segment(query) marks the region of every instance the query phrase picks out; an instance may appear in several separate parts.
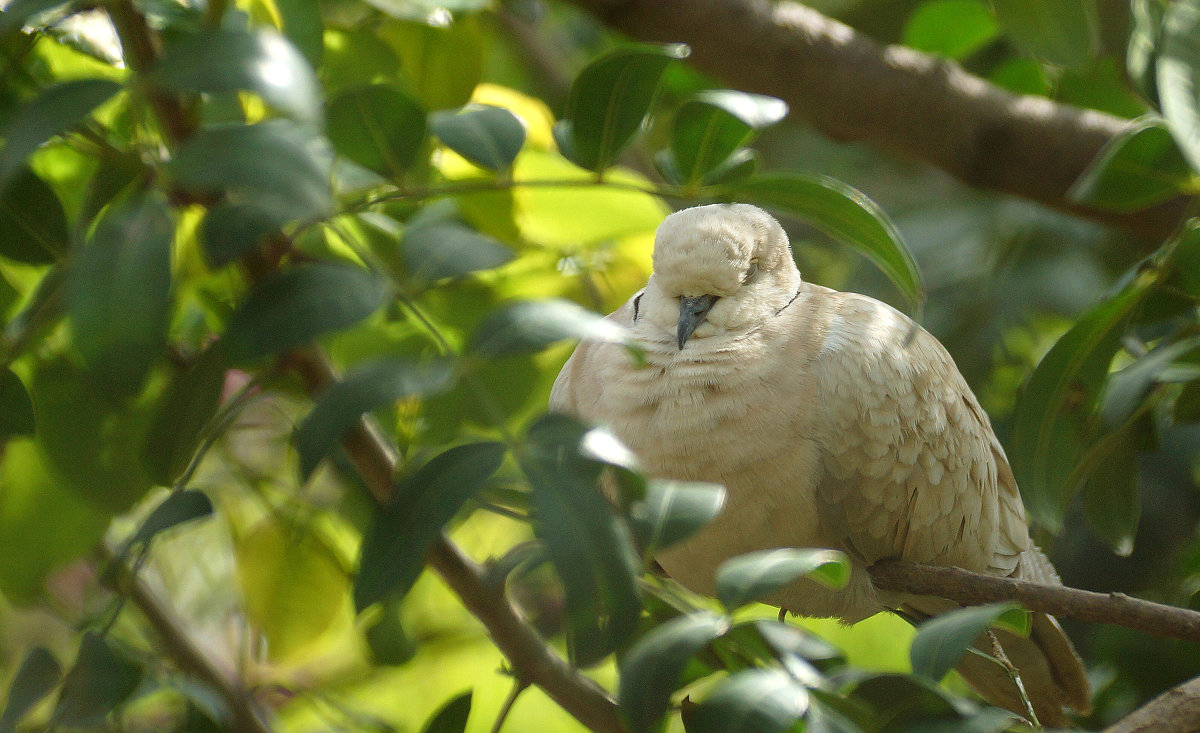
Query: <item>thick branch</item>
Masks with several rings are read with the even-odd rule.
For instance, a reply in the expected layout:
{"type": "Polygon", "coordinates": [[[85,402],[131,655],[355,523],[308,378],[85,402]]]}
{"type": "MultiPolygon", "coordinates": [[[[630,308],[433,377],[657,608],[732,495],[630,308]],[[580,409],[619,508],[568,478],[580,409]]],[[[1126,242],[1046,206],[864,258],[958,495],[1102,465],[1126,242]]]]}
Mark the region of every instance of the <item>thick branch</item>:
{"type": "Polygon", "coordinates": [[[1127,126],[1125,119],[1057,103],[1043,97],[1014,95],[966,72],[954,63],[899,46],[883,46],[848,27],[796,2],[759,0],[569,0],[621,31],[642,40],[689,43],[694,66],[737,88],[777,96],[789,102],[793,115],[835,140],[861,141],[933,164],[970,185],[1012,193],[1064,211],[1125,228],[1158,241],[1170,233],[1181,219],[1185,201],[1178,199],[1142,212],[1118,215],[1077,206],[1067,199],[1066,192],[1104,145],[1127,126]]]}
{"type": "Polygon", "coordinates": [[[1200,730],[1200,677],[1189,681],[1171,689],[1134,711],[1113,725],[1105,729],[1102,733],[1155,733],[1161,731],[1193,731],[1200,730]]]}
{"type": "Polygon", "coordinates": [[[936,596],[968,605],[1014,600],[1030,610],[1090,623],[1114,624],[1141,631],[1152,635],[1200,643],[1200,613],[1134,598],[1118,593],[1104,594],[1072,588],[980,574],[954,568],[930,566],[888,559],[871,566],[869,571],[876,587],[889,591],[936,596]]]}

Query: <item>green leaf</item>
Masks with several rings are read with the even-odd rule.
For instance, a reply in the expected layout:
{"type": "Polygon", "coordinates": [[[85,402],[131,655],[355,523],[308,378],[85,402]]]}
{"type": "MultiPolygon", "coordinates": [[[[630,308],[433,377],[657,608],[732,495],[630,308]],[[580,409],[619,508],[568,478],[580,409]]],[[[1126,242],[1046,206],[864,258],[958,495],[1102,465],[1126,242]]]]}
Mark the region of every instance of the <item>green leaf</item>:
{"type": "Polygon", "coordinates": [[[168,170],[187,189],[200,196],[224,192],[236,203],[250,203],[270,213],[274,220],[282,221],[319,216],[331,210],[332,198],[329,182],[329,162],[319,140],[309,132],[284,120],[272,120],[254,125],[235,124],[215,126],[201,131],[184,143],[168,166],[168,170]]]}
{"type": "Polygon", "coordinates": [[[779,733],[790,729],[808,709],[809,697],[807,689],[782,669],[750,669],[735,674],[724,681],[701,703],[688,713],[687,733],[779,733]]]}
{"type": "Polygon", "coordinates": [[[688,47],[681,44],[621,46],[599,57],[583,69],[572,84],[564,120],[568,123],[571,142],[571,159],[583,167],[599,173],[609,167],[641,127],[657,94],[660,82],[671,61],[684,58],[690,53],[688,47]]]}
{"type": "MultiPolygon", "coordinates": [[[[377,26],[376,34],[387,42],[400,58],[400,72],[409,89],[420,99],[426,109],[446,109],[460,107],[468,102],[484,71],[485,51],[491,38],[478,17],[464,17],[448,25],[442,22],[436,24],[396,22],[377,26]]],[[[444,10],[433,11],[438,4],[444,9],[446,5],[435,0],[419,0],[420,6],[409,0],[376,0],[376,4],[403,5],[411,8],[424,6],[439,15],[444,14],[444,10]]]]}
{"type": "Polygon", "coordinates": [[[120,154],[108,156],[99,161],[95,172],[89,181],[87,187],[77,220],[77,229],[86,229],[102,210],[124,192],[147,188],[154,172],[137,153],[125,152],[120,154]]]}
{"type": "Polygon", "coordinates": [[[1163,40],[1157,66],[1157,86],[1166,123],[1182,151],[1195,170],[1200,171],[1200,0],[1177,0],[1168,6],[1163,21],[1163,40]]]}
{"type": "Polygon", "coordinates": [[[1114,430],[1121,428],[1135,413],[1151,390],[1163,377],[1166,370],[1176,361],[1200,349],[1200,337],[1190,337],[1174,343],[1161,345],[1125,368],[1109,375],[1101,396],[1100,411],[1107,426],[1114,430]]]}
{"type": "Polygon", "coordinates": [[[645,499],[634,504],[630,512],[631,527],[638,544],[645,556],[652,557],[659,551],[692,535],[711,521],[721,510],[725,504],[726,492],[723,486],[716,484],[655,479],[648,482],[645,499]]]}
{"type": "Polygon", "coordinates": [[[354,587],[354,602],[359,611],[388,597],[403,597],[416,581],[424,567],[426,554],[445,526],[469,499],[481,489],[502,462],[507,447],[499,443],[473,443],[452,448],[442,453],[399,482],[393,501],[379,509],[363,541],[358,575],[354,587]]]}
{"type": "Polygon", "coordinates": [[[49,264],[61,259],[70,246],[70,238],[66,216],[62,204],[53,189],[29,169],[22,167],[14,175],[12,183],[6,187],[0,187],[0,256],[13,260],[30,264],[49,264]]]}
{"type": "Polygon", "coordinates": [[[891,730],[906,730],[906,724],[925,723],[934,720],[948,720],[958,723],[962,717],[954,698],[936,682],[919,675],[880,673],[858,680],[849,691],[849,701],[870,707],[875,713],[869,720],[887,721],[891,730]]]}
{"type": "Polygon", "coordinates": [[[0,189],[6,188],[25,164],[28,157],[44,143],[69,129],[122,89],[121,85],[112,81],[100,79],[78,79],[59,83],[46,89],[35,99],[21,106],[9,122],[4,131],[5,145],[0,151],[0,189]]]}
{"type": "Polygon", "coordinates": [[[278,11],[282,22],[282,31],[287,38],[303,55],[312,69],[321,68],[324,52],[324,43],[323,39],[325,27],[321,16],[320,5],[309,0],[273,0],[273,4],[278,11]]]}
{"type": "Polygon", "coordinates": [[[620,712],[633,733],[647,733],[660,730],[672,695],[679,685],[686,665],[699,651],[724,633],[729,626],[726,620],[710,612],[698,611],[669,620],[652,629],[632,645],[621,661],[617,696],[620,712]]]}
{"type": "Polygon", "coordinates": [[[1156,117],[1143,117],[1107,143],[1087,169],[1072,186],[1067,195],[1072,201],[1110,211],[1129,212],[1140,210],[1179,196],[1192,179],[1193,173],[1166,127],[1156,117]]]}
{"type": "Polygon", "coordinates": [[[960,61],[981,49],[996,38],[999,33],[999,27],[988,5],[978,0],[928,0],[917,7],[908,17],[903,32],[903,43],[913,49],[960,61]]]}
{"type": "Polygon", "coordinates": [[[67,0],[14,0],[5,6],[0,14],[0,35],[6,34],[11,30],[15,29],[27,24],[29,20],[35,16],[67,4],[67,0]]]}
{"type": "Polygon", "coordinates": [[[98,223],[89,243],[76,256],[68,277],[66,295],[74,342],[92,374],[113,397],[125,397],[139,392],[150,368],[162,355],[166,343],[170,304],[171,276],[171,248],[175,227],[166,204],[156,194],[149,194],[112,210],[98,223]]]}
{"type": "Polygon", "coordinates": [[[479,167],[498,172],[508,171],[525,142],[526,132],[523,122],[509,110],[500,107],[471,105],[459,112],[449,111],[434,112],[429,121],[433,132],[443,144],[479,167]]]}
{"type": "Polygon", "coordinates": [[[437,222],[414,227],[405,231],[402,246],[409,277],[417,283],[432,283],[442,279],[459,277],[474,272],[496,268],[512,260],[514,256],[512,250],[493,239],[455,222],[437,222]]]}
{"type": "Polygon", "coordinates": [[[333,450],[346,431],[357,423],[363,414],[405,398],[421,397],[442,392],[450,388],[454,380],[453,365],[445,361],[417,363],[407,359],[393,358],[361,366],[325,391],[318,399],[312,411],[301,424],[293,438],[299,458],[301,476],[306,481],[322,459],[333,450]]]}
{"type": "Polygon", "coordinates": [[[1126,69],[1128,76],[1134,83],[1143,96],[1156,108],[1160,107],[1156,78],[1158,61],[1161,43],[1163,18],[1166,6],[1158,0],[1131,0],[1131,28],[1126,53],[1126,69]]]}
{"type": "Polygon", "coordinates": [[[33,435],[35,431],[35,420],[32,402],[28,392],[20,378],[7,367],[0,367],[0,450],[5,441],[14,436],[33,435]]]}
{"type": "Polygon", "coordinates": [[[142,452],[143,460],[152,480],[160,485],[169,486],[183,473],[191,462],[206,428],[217,411],[225,383],[226,367],[224,355],[219,342],[202,353],[188,370],[176,376],[166,388],[150,426],[142,452]]]}
{"type": "Polygon", "coordinates": [[[375,84],[345,91],[331,101],[328,112],[328,134],[338,153],[366,168],[389,178],[398,178],[415,163],[422,150],[427,128],[426,111],[400,87],[393,85],[375,84]]]}
{"type": "Polygon", "coordinates": [[[279,231],[288,218],[278,216],[271,210],[251,202],[243,203],[222,202],[209,209],[200,227],[200,238],[208,264],[215,270],[233,262],[256,247],[267,237],[279,231]]]}
{"type": "Polygon", "coordinates": [[[0,716],[0,733],[15,733],[17,725],[25,714],[39,701],[51,692],[58,683],[62,673],[61,667],[52,653],[43,647],[37,646],[27,653],[8,690],[7,701],[0,716]]]}
{"type": "Polygon", "coordinates": [[[404,665],[416,655],[417,647],[405,630],[401,614],[400,602],[385,600],[382,606],[382,612],[378,621],[369,625],[365,630],[364,636],[370,651],[370,658],[376,665],[393,666],[404,665]]]}
{"type": "Polygon", "coordinates": [[[204,492],[196,490],[182,490],[173,492],[150,513],[130,540],[130,544],[146,544],[159,533],[186,522],[210,516],[213,512],[212,502],[204,492]]]}
{"type": "Polygon", "coordinates": [[[463,733],[466,729],[472,702],[472,691],[468,691],[453,698],[440,708],[422,729],[422,733],[463,733]]]}
{"type": "Polygon", "coordinates": [[[540,301],[519,301],[504,305],[489,315],[476,329],[471,340],[471,349],[484,357],[495,357],[537,352],[556,342],[567,339],[578,338],[624,344],[629,338],[626,330],[617,324],[571,302],[557,299],[540,301]]]}
{"type": "Polygon", "coordinates": [[[1138,463],[1137,436],[1134,429],[1122,431],[1104,442],[1104,450],[1084,482],[1082,489],[1084,514],[1089,527],[1120,557],[1129,557],[1134,549],[1134,540],[1140,519],[1140,505],[1137,479],[1138,463]]]}
{"type": "Polygon", "coordinates": [[[346,328],[366,318],[383,305],[389,294],[388,283],[370,272],[355,266],[330,263],[318,263],[289,268],[258,285],[231,318],[224,339],[227,357],[231,363],[239,363],[283,352],[307,343],[321,334],[346,328]]]}
{"type": "Polygon", "coordinates": [[[1084,66],[1095,56],[1093,9],[1090,0],[992,0],[992,6],[1007,35],[1025,52],[1056,65],[1070,68],[1084,66]]]}
{"type": "Polygon", "coordinates": [[[728,559],[719,566],[716,577],[717,596],[725,607],[731,611],[755,601],[760,601],[803,577],[808,577],[828,587],[837,589],[845,586],[851,571],[850,561],[843,553],[833,550],[781,548],[750,553],[728,559]]]}
{"type": "Polygon", "coordinates": [[[560,415],[545,416],[530,427],[519,462],[532,488],[535,533],[543,543],[565,590],[568,654],[575,665],[591,666],[618,648],[635,631],[641,610],[641,601],[636,579],[641,567],[628,530],[601,493],[597,482],[604,464],[585,456],[580,447],[589,430],[577,422],[560,415]]]}
{"type": "Polygon", "coordinates": [[[168,46],[164,57],[148,73],[148,80],[172,92],[230,93],[245,90],[254,92],[275,109],[302,123],[318,124],[322,116],[321,92],[312,68],[306,59],[286,37],[272,30],[260,28],[248,33],[224,29],[206,30],[184,36],[168,46]]]}
{"type": "Polygon", "coordinates": [[[671,146],[674,167],[682,183],[692,183],[705,180],[762,129],[786,117],[788,107],[782,100],[772,97],[729,90],[714,90],[702,92],[682,106],[675,116],[671,146]]]}
{"type": "Polygon", "coordinates": [[[1118,348],[1123,323],[1150,288],[1151,277],[1139,276],[1116,295],[1102,301],[1081,315],[1073,326],[1044,357],[1017,398],[1013,415],[1013,434],[1009,456],[1012,468],[1031,515],[1053,532],[1060,531],[1066,508],[1079,487],[1070,483],[1075,469],[1089,445],[1094,411],[1111,361],[1118,348]]]}
{"type": "Polygon", "coordinates": [[[956,609],[931,619],[920,626],[910,649],[910,657],[914,674],[923,676],[935,682],[940,681],[965,655],[969,647],[1004,614],[1015,610],[1020,611],[1020,607],[1013,603],[1000,603],[967,608],[956,609]]]}
{"type": "Polygon", "coordinates": [[[861,192],[841,182],[824,176],[793,173],[774,173],[762,175],[725,187],[726,196],[741,201],[774,208],[808,221],[836,239],[867,256],[890,278],[917,311],[925,302],[925,286],[916,262],[898,230],[883,211],[861,192]]]}
{"type": "Polygon", "coordinates": [[[141,668],[117,652],[104,638],[92,631],[85,631],[75,664],[65,677],[55,710],[56,719],[60,725],[73,728],[89,728],[101,725],[110,713],[131,696],[138,686],[142,673],[141,668]]]}

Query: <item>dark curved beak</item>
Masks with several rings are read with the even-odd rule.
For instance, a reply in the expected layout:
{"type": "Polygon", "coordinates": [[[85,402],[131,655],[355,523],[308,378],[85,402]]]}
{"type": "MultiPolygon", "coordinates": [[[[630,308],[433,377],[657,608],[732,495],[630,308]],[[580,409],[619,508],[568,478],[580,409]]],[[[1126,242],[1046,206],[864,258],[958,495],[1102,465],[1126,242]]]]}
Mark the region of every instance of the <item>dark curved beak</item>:
{"type": "Polygon", "coordinates": [[[694,297],[680,297],[680,314],[677,331],[678,346],[681,351],[688,340],[697,327],[704,321],[707,314],[719,297],[714,295],[703,295],[694,297]]]}

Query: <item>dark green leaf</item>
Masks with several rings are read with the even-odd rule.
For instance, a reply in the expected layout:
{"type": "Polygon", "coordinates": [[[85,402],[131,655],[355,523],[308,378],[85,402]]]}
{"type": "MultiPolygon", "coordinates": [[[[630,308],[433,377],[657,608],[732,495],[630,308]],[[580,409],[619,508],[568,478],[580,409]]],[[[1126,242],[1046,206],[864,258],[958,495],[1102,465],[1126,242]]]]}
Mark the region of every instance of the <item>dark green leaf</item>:
{"type": "Polygon", "coordinates": [[[508,109],[489,106],[470,106],[461,112],[443,111],[434,113],[430,119],[432,131],[445,145],[477,166],[497,172],[509,170],[526,139],[526,130],[521,120],[508,109]]]}
{"type": "Polygon", "coordinates": [[[1129,212],[1146,208],[1178,196],[1192,178],[1192,171],[1167,129],[1158,118],[1143,117],[1105,145],[1095,160],[1073,185],[1068,195],[1074,201],[1110,211],[1129,212]]]}
{"type": "Polygon", "coordinates": [[[1166,123],[1183,153],[1194,169],[1200,171],[1200,0],[1176,0],[1167,7],[1163,22],[1163,40],[1157,66],[1157,86],[1166,123]]]}
{"type": "Polygon", "coordinates": [[[739,148],[721,163],[714,168],[705,175],[702,182],[707,185],[733,184],[751,177],[758,169],[760,162],[760,156],[757,151],[749,148],[739,148]]]}
{"type": "Polygon", "coordinates": [[[74,728],[88,728],[98,726],[123,702],[136,690],[142,673],[141,668],[117,652],[105,639],[94,632],[86,631],[83,637],[79,653],[74,665],[65,677],[55,710],[56,718],[61,725],[74,728]]]}
{"type": "Polygon", "coordinates": [[[452,448],[442,453],[399,482],[393,501],[379,509],[363,541],[359,569],[354,588],[355,606],[360,611],[375,603],[386,599],[403,597],[417,580],[425,564],[425,555],[442,530],[469,498],[479,491],[501,464],[506,448],[500,443],[473,443],[452,448]]]}
{"type": "Polygon", "coordinates": [[[400,613],[400,603],[394,600],[385,600],[382,605],[382,613],[380,619],[366,628],[364,635],[370,651],[371,660],[377,665],[396,666],[403,665],[412,659],[416,653],[417,647],[405,630],[400,613]]]}
{"type": "Polygon", "coordinates": [[[304,56],[311,68],[319,69],[322,63],[324,50],[324,23],[321,16],[320,5],[309,0],[272,0],[282,19],[282,31],[287,38],[304,56]]]}
{"type": "Polygon", "coordinates": [[[1091,61],[1095,52],[1089,0],[992,0],[992,5],[1001,24],[1009,36],[1022,50],[1048,62],[1064,67],[1081,67],[1091,61]]]}
{"type": "Polygon", "coordinates": [[[0,716],[0,733],[14,733],[20,720],[36,703],[47,695],[57,685],[62,674],[61,667],[51,652],[40,646],[32,649],[27,653],[8,690],[7,701],[0,716]]]}
{"type": "Polygon", "coordinates": [[[743,628],[753,630],[778,659],[782,659],[787,667],[787,657],[797,657],[806,661],[819,663],[841,660],[842,654],[836,646],[807,631],[784,622],[771,619],[756,619],[739,625],[732,630],[729,635],[733,635],[743,628]]]}
{"type": "Polygon", "coordinates": [[[6,367],[0,367],[0,447],[6,439],[16,436],[35,434],[35,420],[32,402],[24,384],[18,376],[6,367]]]}
{"type": "Polygon", "coordinates": [[[790,729],[808,708],[809,696],[806,688],[781,669],[751,669],[734,674],[722,683],[688,715],[688,733],[779,733],[790,729]]]}
{"type": "Polygon", "coordinates": [[[165,202],[152,193],[111,211],[99,222],[89,243],[74,259],[67,283],[67,304],[72,323],[73,341],[93,375],[111,395],[119,398],[139,392],[151,365],[161,357],[166,342],[170,303],[171,275],[171,247],[175,227],[165,202]]]}
{"type": "Polygon", "coordinates": [[[398,86],[378,84],[348,90],[333,99],[328,109],[328,134],[337,152],[358,164],[386,177],[398,178],[415,163],[424,143],[427,126],[426,113],[420,104],[398,86]]]}
{"type": "Polygon", "coordinates": [[[67,0],[13,0],[0,11],[0,35],[4,35],[11,30],[26,24],[32,17],[67,4],[67,0]]]}
{"type": "Polygon", "coordinates": [[[1131,28],[1126,53],[1126,69],[1128,76],[1145,98],[1156,108],[1160,106],[1156,79],[1165,5],[1157,0],[1131,0],[1131,28]]]}
{"type": "Polygon", "coordinates": [[[1128,557],[1134,549],[1134,541],[1140,518],[1140,506],[1137,477],[1138,463],[1137,438],[1133,429],[1123,431],[1103,441],[1104,449],[1084,482],[1082,489],[1084,512],[1088,525],[1118,556],[1128,557]]]}
{"type": "Polygon", "coordinates": [[[918,675],[905,675],[890,673],[881,673],[863,679],[849,691],[851,700],[874,709],[874,720],[889,721],[889,730],[905,730],[906,724],[941,719],[959,720],[962,715],[953,698],[935,682],[918,675]]]}
{"type": "Polygon", "coordinates": [[[289,268],[259,285],[231,317],[224,339],[227,356],[232,364],[279,353],[300,346],[325,333],[343,329],[366,318],[383,305],[389,292],[387,283],[367,270],[348,265],[329,263],[320,263],[289,268]]]}
{"type": "Polygon", "coordinates": [[[758,130],[777,122],[787,115],[787,105],[781,100],[772,97],[728,90],[702,91],[696,99],[686,102],[676,114],[671,144],[675,167],[683,183],[699,182],[724,163],[742,146],[752,139],[758,130]]]}
{"type": "Polygon", "coordinates": [[[471,340],[473,350],[486,357],[506,356],[539,351],[558,341],[574,338],[620,343],[628,341],[628,335],[623,327],[569,301],[553,299],[541,301],[517,301],[501,307],[489,315],[476,329],[471,340]]]}
{"type": "Polygon", "coordinates": [[[422,729],[422,733],[463,733],[466,729],[472,702],[472,691],[467,691],[450,700],[430,719],[422,729]]]}
{"type": "Polygon", "coordinates": [[[1200,350],[1200,337],[1192,337],[1171,344],[1161,345],[1132,364],[1108,376],[1101,399],[1101,414],[1109,428],[1115,430],[1121,428],[1133,416],[1153,387],[1163,376],[1172,363],[1192,352],[1200,350]]]}
{"type": "Polygon", "coordinates": [[[583,69],[572,84],[565,117],[570,126],[572,160],[585,168],[599,172],[609,167],[641,127],[656,96],[661,79],[671,61],[688,56],[689,49],[680,43],[659,46],[641,45],[621,46],[596,59],[583,69]]]}
{"type": "Polygon", "coordinates": [[[147,543],[160,532],[186,522],[210,516],[213,512],[212,502],[204,492],[196,490],[174,491],[150,513],[130,540],[131,544],[147,543]]]}
{"type": "Polygon", "coordinates": [[[314,124],[320,122],[322,109],[320,89],[312,69],[305,57],[282,35],[272,30],[260,28],[250,33],[222,29],[203,31],[185,36],[168,46],[165,56],[150,72],[148,80],[174,92],[230,93],[245,90],[256,93],[272,107],[303,123],[314,124]]]}
{"type": "Polygon", "coordinates": [[[53,189],[29,169],[23,167],[14,174],[13,182],[8,187],[0,187],[0,256],[17,261],[32,264],[48,264],[60,259],[71,245],[66,216],[62,205],[53,189]]]}
{"type": "Polygon", "coordinates": [[[513,251],[493,239],[455,222],[436,222],[431,224],[409,228],[404,234],[403,251],[409,277],[419,283],[430,283],[446,278],[459,277],[468,273],[495,268],[513,260],[513,251]]]}
{"type": "Polygon", "coordinates": [[[325,456],[332,450],[347,430],[357,423],[363,414],[405,398],[421,397],[449,390],[453,382],[453,365],[444,361],[421,363],[395,358],[361,366],[325,391],[318,399],[312,411],[301,424],[293,438],[299,457],[301,475],[306,480],[325,456]]]}
{"type": "Polygon", "coordinates": [[[936,682],[941,680],[964,656],[975,641],[1005,613],[1021,609],[1014,603],[1000,603],[954,610],[933,618],[920,626],[910,649],[910,657],[914,673],[925,677],[936,682]]]}
{"type": "Polygon", "coordinates": [[[763,205],[800,217],[868,257],[883,271],[918,310],[925,301],[925,286],[916,262],[899,232],[881,209],[861,192],[841,182],[824,176],[793,173],[775,173],[758,176],[726,187],[727,195],[740,201],[763,205]]]}
{"type": "Polygon", "coordinates": [[[904,44],[915,49],[957,60],[970,56],[996,38],[999,28],[989,6],[979,0],[928,0],[917,7],[908,17],[903,34],[904,44]]]}
{"type": "Polygon", "coordinates": [[[154,172],[136,153],[124,153],[100,160],[95,173],[89,181],[79,215],[77,229],[86,229],[102,209],[125,191],[145,188],[154,172]]]}
{"type": "Polygon", "coordinates": [[[695,654],[727,630],[727,621],[709,612],[698,611],[668,621],[652,629],[632,645],[621,661],[617,696],[620,712],[634,733],[647,733],[660,730],[672,695],[679,685],[685,667],[695,654]]]}
{"type": "Polygon", "coordinates": [[[1072,474],[1089,445],[1092,417],[1111,361],[1118,348],[1122,323],[1150,289],[1150,276],[1140,276],[1123,290],[1087,310],[1044,357],[1019,395],[1014,409],[1010,461],[1019,486],[1032,516],[1054,533],[1061,529],[1064,512],[1079,486],[1071,484],[1072,474]]]}
{"type": "Polygon", "coordinates": [[[279,231],[289,217],[278,217],[275,213],[252,202],[242,203],[231,203],[223,202],[209,209],[200,227],[200,237],[208,263],[215,269],[231,263],[256,247],[267,237],[279,231]]]}
{"type": "Polygon", "coordinates": [[[808,577],[832,588],[843,588],[849,578],[851,570],[850,561],[843,553],[833,550],[782,548],[755,552],[731,558],[719,566],[716,577],[717,596],[730,612],[752,602],[764,600],[775,592],[803,577],[808,577]]]}
{"type": "Polygon", "coordinates": [[[648,483],[645,499],[634,504],[630,512],[631,526],[639,546],[647,557],[652,557],[660,550],[689,537],[704,526],[718,514],[724,506],[726,494],[725,488],[721,485],[696,482],[685,482],[655,479],[648,483]]]}
{"type": "Polygon", "coordinates": [[[224,355],[219,342],[206,350],[187,371],[176,376],[165,391],[149,429],[143,452],[143,459],[152,480],[161,485],[170,486],[186,469],[192,460],[205,429],[217,411],[225,383],[226,367],[224,355]]]}
{"type": "Polygon", "coordinates": [[[4,133],[5,143],[0,152],[0,190],[6,188],[24,165],[28,156],[53,137],[68,130],[96,108],[115,95],[122,87],[116,82],[100,79],[79,79],[62,82],[46,89],[35,99],[22,106],[6,127],[4,133]]]}

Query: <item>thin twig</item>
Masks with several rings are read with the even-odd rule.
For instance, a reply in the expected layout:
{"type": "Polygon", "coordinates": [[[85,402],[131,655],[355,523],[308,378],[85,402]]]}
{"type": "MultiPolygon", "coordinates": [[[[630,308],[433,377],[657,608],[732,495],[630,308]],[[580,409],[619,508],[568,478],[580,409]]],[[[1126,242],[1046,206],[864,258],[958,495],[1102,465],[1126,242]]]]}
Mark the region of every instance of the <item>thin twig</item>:
{"type": "Polygon", "coordinates": [[[491,729],[491,733],[499,733],[519,696],[523,692],[530,686],[519,678],[515,680],[512,688],[496,718],[491,729]]]}
{"type": "Polygon", "coordinates": [[[994,661],[1004,668],[1015,687],[1019,697],[1025,709],[1027,720],[1037,728],[1041,725],[1019,672],[1010,660],[1002,647],[996,634],[989,628],[987,632],[989,637],[994,661]]]}

